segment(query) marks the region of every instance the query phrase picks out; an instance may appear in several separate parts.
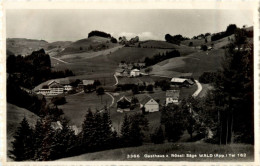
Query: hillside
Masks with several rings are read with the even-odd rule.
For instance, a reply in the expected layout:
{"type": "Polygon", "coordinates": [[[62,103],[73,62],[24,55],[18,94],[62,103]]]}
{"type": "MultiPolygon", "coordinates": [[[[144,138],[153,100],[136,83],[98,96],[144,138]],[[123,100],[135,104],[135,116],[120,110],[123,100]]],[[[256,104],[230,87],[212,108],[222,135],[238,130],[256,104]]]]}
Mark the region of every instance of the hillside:
{"type": "Polygon", "coordinates": [[[16,55],[20,55],[24,56],[30,54],[31,54],[32,51],[38,50],[42,48],[46,49],[47,47],[48,42],[47,42],[43,40],[37,40],[21,38],[7,38],[6,43],[7,50],[15,54],[16,55]]]}
{"type": "Polygon", "coordinates": [[[167,76],[174,77],[172,76],[177,76],[181,73],[193,73],[193,77],[197,79],[203,72],[208,71],[214,71],[218,70],[221,66],[221,59],[224,55],[225,50],[221,49],[217,49],[219,50],[213,50],[208,52],[204,52],[202,51],[191,54],[187,56],[183,57],[172,58],[161,62],[157,64],[152,66],[153,70],[152,70],[151,74],[158,75],[167,76]]]}
{"type": "Polygon", "coordinates": [[[10,151],[12,146],[11,142],[15,139],[13,137],[15,134],[17,128],[24,117],[28,120],[28,122],[31,127],[35,125],[37,120],[39,117],[33,113],[26,109],[18,107],[12,104],[7,103],[7,145],[8,155],[9,153],[9,149],[10,151]]]}
{"type": "Polygon", "coordinates": [[[169,143],[154,145],[156,144],[145,145],[138,147],[134,147],[117,149],[91,153],[87,153],[82,155],[60,159],[57,161],[205,161],[234,161],[232,162],[241,161],[253,161],[254,157],[253,153],[254,151],[253,145],[241,144],[233,144],[228,146],[196,142],[197,143],[191,142],[190,143],[169,143]],[[223,155],[230,154],[237,154],[243,152],[248,152],[245,158],[243,157],[222,157],[224,158],[216,157],[198,157],[198,153],[199,154],[219,154],[223,155]],[[133,154],[139,154],[141,158],[127,158],[127,156],[133,154]],[[167,157],[150,157],[155,154],[160,155],[170,155],[167,157]],[[182,155],[182,153],[185,157],[171,157],[171,154],[175,154],[182,155]],[[193,156],[194,157],[186,157],[187,154],[197,155],[197,157],[193,156]],[[144,157],[145,153],[147,157],[144,157]]]}
{"type": "Polygon", "coordinates": [[[112,48],[119,45],[120,44],[112,43],[109,38],[105,38],[96,36],[92,36],[92,37],[84,39],[79,40],[72,43],[66,47],[65,48],[63,51],[58,54],[58,56],[69,54],[72,54],[86,52],[98,51],[107,49],[112,48]]]}

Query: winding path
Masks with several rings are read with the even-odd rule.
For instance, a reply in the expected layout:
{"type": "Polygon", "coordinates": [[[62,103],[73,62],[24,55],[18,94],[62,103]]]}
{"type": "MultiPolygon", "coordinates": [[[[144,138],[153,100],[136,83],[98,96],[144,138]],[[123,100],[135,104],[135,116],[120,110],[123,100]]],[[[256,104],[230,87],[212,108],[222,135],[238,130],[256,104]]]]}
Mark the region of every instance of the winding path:
{"type": "Polygon", "coordinates": [[[115,87],[118,83],[118,79],[116,75],[114,73],[114,77],[116,81],[116,83],[114,85],[115,87]]]}
{"type": "Polygon", "coordinates": [[[202,86],[199,81],[195,80],[195,84],[196,83],[198,88],[197,89],[193,94],[192,97],[197,97],[198,95],[202,90],[202,86]]]}
{"type": "Polygon", "coordinates": [[[50,58],[52,58],[56,60],[66,64],[70,64],[70,63],[57,58],[50,56],[50,58]]]}

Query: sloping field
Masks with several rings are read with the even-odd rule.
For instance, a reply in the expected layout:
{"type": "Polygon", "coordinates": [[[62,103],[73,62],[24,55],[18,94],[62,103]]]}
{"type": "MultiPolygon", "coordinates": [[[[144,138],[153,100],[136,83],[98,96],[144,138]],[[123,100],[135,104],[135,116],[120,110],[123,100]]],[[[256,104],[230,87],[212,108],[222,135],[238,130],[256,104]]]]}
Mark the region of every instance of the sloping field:
{"type": "Polygon", "coordinates": [[[61,56],[60,59],[70,62],[75,63],[75,62],[79,62],[83,60],[92,58],[100,56],[104,56],[112,53],[123,47],[122,45],[118,45],[120,46],[115,46],[115,47],[104,50],[93,52],[88,52],[72,54],[69,54],[61,56]]]}
{"type": "Polygon", "coordinates": [[[181,57],[173,58],[169,59],[152,66],[153,70],[152,70],[151,74],[158,75],[167,76],[174,77],[172,76],[177,76],[181,73],[193,73],[193,77],[197,79],[203,72],[208,71],[214,71],[218,70],[221,66],[221,60],[224,55],[224,50],[222,49],[217,49],[219,50],[214,50],[207,52],[199,51],[201,52],[194,53],[189,55],[185,57],[181,57]]]}
{"type": "Polygon", "coordinates": [[[159,53],[161,54],[171,50],[173,49],[162,49],[150,48],[146,48],[128,47],[124,47],[109,55],[107,55],[108,59],[109,59],[118,63],[122,61],[131,62],[136,62],[140,61],[140,62],[144,60],[146,56],[150,58],[159,53]]]}
{"type": "Polygon", "coordinates": [[[66,96],[66,99],[67,103],[58,107],[63,110],[65,117],[66,117],[70,120],[70,124],[72,125],[76,125],[79,128],[81,128],[82,123],[89,108],[94,112],[97,110],[99,110],[103,109],[105,105],[109,106],[111,104],[112,100],[110,96],[106,95],[107,94],[102,95],[102,98],[95,93],[97,92],[92,92],[94,93],[84,93],[66,96]]]}
{"type": "Polygon", "coordinates": [[[10,51],[16,55],[28,55],[32,53],[32,51],[38,50],[42,48],[46,49],[47,47],[48,42],[47,42],[43,40],[37,40],[21,38],[9,38],[7,39],[6,40],[6,49],[10,51]]]}
{"type": "Polygon", "coordinates": [[[12,104],[7,103],[7,119],[6,117],[7,123],[7,155],[11,154],[9,152],[12,148],[12,144],[10,143],[14,140],[13,136],[14,136],[18,126],[19,126],[20,122],[22,121],[25,116],[30,126],[33,127],[35,126],[36,122],[39,117],[33,113],[26,109],[19,107],[16,106],[12,104]]]}
{"type": "Polygon", "coordinates": [[[245,161],[249,161],[253,162],[254,156],[254,149],[253,145],[243,144],[219,145],[212,144],[206,143],[196,143],[193,142],[189,143],[168,143],[155,145],[153,144],[145,145],[138,147],[123,148],[90,153],[83,154],[78,156],[60,159],[59,161],[103,161],[101,160],[110,161],[187,161],[209,161],[207,162],[216,161],[221,161],[219,162],[227,161],[238,162],[245,161]],[[219,157],[199,157],[199,154],[213,154],[211,155],[220,154],[225,156],[223,158],[219,157]],[[141,158],[127,158],[127,156],[133,154],[139,154],[141,158]],[[242,152],[246,153],[246,157],[238,157],[237,153],[238,154],[242,152]],[[183,154],[184,157],[180,157],[174,156],[174,154],[181,155],[183,154]],[[228,154],[234,154],[236,157],[228,157],[228,154]],[[155,154],[162,156],[160,157],[150,157],[155,154]],[[193,155],[193,157],[188,157],[187,154],[193,155]],[[168,157],[165,156],[168,155],[168,157]]]}
{"type": "Polygon", "coordinates": [[[82,39],[72,43],[66,47],[65,48],[62,52],[57,55],[59,56],[68,54],[72,54],[85,52],[96,51],[103,50],[114,47],[120,45],[116,43],[111,43],[109,38],[105,38],[96,36],[92,36],[92,37],[84,39],[82,39]]]}

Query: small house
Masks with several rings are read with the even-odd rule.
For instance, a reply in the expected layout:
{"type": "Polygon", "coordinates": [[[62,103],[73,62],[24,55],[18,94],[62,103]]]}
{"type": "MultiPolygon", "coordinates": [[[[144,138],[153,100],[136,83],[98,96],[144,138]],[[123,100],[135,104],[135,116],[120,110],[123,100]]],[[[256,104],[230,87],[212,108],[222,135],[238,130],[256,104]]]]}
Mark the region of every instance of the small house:
{"type": "Polygon", "coordinates": [[[180,103],[179,102],[179,98],[180,92],[179,90],[167,90],[166,93],[166,106],[171,103],[176,104],[180,103]]]}
{"type": "Polygon", "coordinates": [[[147,96],[144,97],[140,102],[140,109],[144,108],[145,110],[145,112],[155,112],[159,111],[159,106],[158,102],[157,102],[151,97],[147,95],[147,96]]]}
{"type": "Polygon", "coordinates": [[[122,109],[130,109],[131,104],[131,100],[124,96],[120,98],[117,102],[117,108],[122,109]]]}
{"type": "Polygon", "coordinates": [[[94,80],[83,80],[83,82],[82,80],[83,86],[92,85],[94,84],[94,80]]]}
{"type": "Polygon", "coordinates": [[[131,70],[130,75],[131,77],[135,77],[140,76],[140,70],[136,69],[132,69],[134,70],[131,70]]]}
{"type": "Polygon", "coordinates": [[[171,81],[171,85],[178,86],[184,86],[188,87],[194,84],[194,82],[192,80],[183,78],[172,78],[171,81]]]}

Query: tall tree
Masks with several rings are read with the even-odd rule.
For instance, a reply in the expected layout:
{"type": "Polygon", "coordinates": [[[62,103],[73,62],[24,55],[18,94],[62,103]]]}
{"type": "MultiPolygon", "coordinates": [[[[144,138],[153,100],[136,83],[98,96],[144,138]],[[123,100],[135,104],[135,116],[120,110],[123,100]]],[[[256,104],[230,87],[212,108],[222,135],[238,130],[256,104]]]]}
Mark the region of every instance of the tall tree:
{"type": "Polygon", "coordinates": [[[225,56],[222,66],[222,70],[218,72],[218,75],[214,85],[215,89],[214,92],[216,96],[216,105],[219,110],[219,140],[220,144],[227,144],[232,142],[233,140],[241,142],[253,143],[253,123],[254,119],[253,116],[253,47],[251,44],[247,44],[245,33],[243,31],[245,30],[238,30],[235,34],[235,42],[229,45],[228,49],[225,56]],[[235,138],[233,134],[237,134],[235,138]]]}
{"type": "Polygon", "coordinates": [[[9,151],[15,156],[13,156],[15,161],[18,161],[29,160],[33,158],[33,153],[34,153],[32,145],[32,130],[29,125],[27,119],[24,117],[20,124],[20,125],[17,130],[14,137],[16,139],[12,142],[13,150],[9,151]]]}
{"type": "Polygon", "coordinates": [[[121,139],[123,146],[131,146],[129,145],[130,129],[130,125],[129,116],[128,118],[127,114],[125,114],[124,117],[121,129],[121,139]]]}

